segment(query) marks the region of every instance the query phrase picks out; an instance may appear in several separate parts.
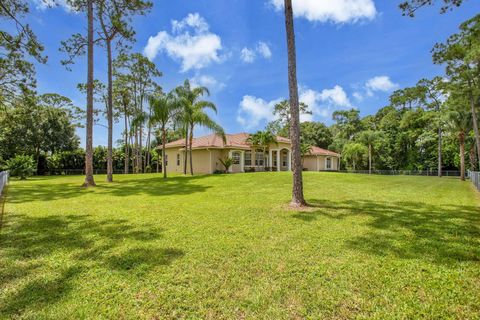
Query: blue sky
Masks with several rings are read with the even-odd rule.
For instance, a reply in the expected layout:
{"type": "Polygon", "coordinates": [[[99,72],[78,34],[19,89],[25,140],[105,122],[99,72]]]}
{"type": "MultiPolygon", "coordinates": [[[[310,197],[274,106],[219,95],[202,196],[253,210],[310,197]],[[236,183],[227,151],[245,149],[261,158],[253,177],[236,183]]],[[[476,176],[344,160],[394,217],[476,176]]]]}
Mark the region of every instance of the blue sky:
{"type": "MultiPolygon", "coordinates": [[[[217,104],[218,114],[214,117],[231,133],[261,129],[272,119],[271,110],[275,102],[288,96],[286,44],[282,0],[154,0],[153,10],[147,16],[135,18],[134,25],[137,35],[133,50],[147,54],[164,74],[157,82],[167,91],[189,78],[195,83],[208,86],[213,94],[208,98],[217,104]]],[[[448,14],[440,15],[437,8],[427,8],[419,12],[415,19],[402,17],[396,0],[294,0],[297,43],[298,75],[301,99],[311,107],[314,115],[301,117],[305,120],[315,120],[331,124],[331,113],[335,110],[357,107],[363,115],[371,114],[387,104],[389,94],[396,88],[414,85],[419,79],[442,74],[442,67],[432,65],[430,51],[434,43],[442,41],[457,30],[459,24],[478,11],[474,1],[467,1],[464,6],[448,14]]],[[[71,13],[63,8],[48,9],[37,7],[34,1],[32,11],[27,19],[45,46],[49,59],[47,65],[37,65],[39,93],[56,92],[69,97],[80,107],[85,106],[85,97],[77,91],[76,84],[86,80],[85,58],[80,58],[70,73],[59,62],[65,56],[58,50],[60,42],[76,32],[82,32],[86,29],[85,15],[71,13]]],[[[97,47],[95,67],[96,78],[105,80],[106,70],[105,51],[97,47]]],[[[94,145],[105,145],[107,140],[106,129],[102,126],[94,126],[94,145]]],[[[121,122],[115,126],[115,139],[121,138],[121,122]]],[[[84,142],[84,130],[80,129],[78,134],[84,142]]],[[[204,134],[203,129],[196,134],[204,134]]]]}

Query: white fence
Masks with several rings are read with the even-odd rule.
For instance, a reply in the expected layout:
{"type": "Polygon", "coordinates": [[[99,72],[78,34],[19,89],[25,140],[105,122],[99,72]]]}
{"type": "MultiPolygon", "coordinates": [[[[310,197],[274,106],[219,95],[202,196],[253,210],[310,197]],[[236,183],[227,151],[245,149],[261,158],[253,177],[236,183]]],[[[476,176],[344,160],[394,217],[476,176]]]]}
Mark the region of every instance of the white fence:
{"type": "Polygon", "coordinates": [[[472,182],[477,189],[478,190],[480,191],[480,172],[469,171],[468,174],[472,182]]]}
{"type": "Polygon", "coordinates": [[[9,176],[8,171],[3,171],[1,172],[0,173],[0,197],[3,193],[4,189],[8,183],[8,180],[9,176]]]}
{"type": "MultiPolygon", "coordinates": [[[[438,171],[434,170],[372,170],[370,174],[383,175],[403,175],[424,176],[438,176],[438,171]]],[[[460,171],[444,170],[442,172],[442,176],[451,177],[456,177],[460,176],[460,171]]],[[[346,173],[369,174],[369,170],[340,170],[336,172],[346,173]]]]}

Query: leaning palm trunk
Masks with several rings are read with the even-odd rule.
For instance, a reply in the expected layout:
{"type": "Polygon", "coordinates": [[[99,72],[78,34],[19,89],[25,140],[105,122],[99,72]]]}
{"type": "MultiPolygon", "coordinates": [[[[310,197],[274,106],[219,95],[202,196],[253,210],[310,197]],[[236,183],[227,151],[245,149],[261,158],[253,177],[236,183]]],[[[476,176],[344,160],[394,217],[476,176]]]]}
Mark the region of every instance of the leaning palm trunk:
{"type": "Polygon", "coordinates": [[[194,127],[192,124],[190,128],[189,143],[189,154],[190,160],[189,158],[190,164],[190,172],[192,176],[194,174],[193,167],[193,153],[192,149],[193,141],[193,133],[194,127]]]}
{"type": "Polygon", "coordinates": [[[460,167],[461,175],[460,179],[463,181],[465,181],[465,133],[461,132],[459,135],[460,153],[460,167]]]}
{"type": "Polygon", "coordinates": [[[95,186],[93,174],[93,80],[94,66],[93,61],[94,57],[93,52],[94,48],[93,47],[93,0],[87,0],[88,33],[88,46],[87,53],[88,57],[87,78],[87,108],[86,131],[86,148],[85,171],[85,181],[83,185],[85,187],[95,186]]]}
{"type": "Polygon", "coordinates": [[[299,113],[299,107],[298,88],[296,72],[296,57],[295,40],[293,16],[292,0],[284,0],[285,10],[285,21],[287,38],[288,58],[289,95],[290,97],[291,119],[290,128],[290,137],[292,145],[292,157],[291,161],[293,162],[293,184],[291,205],[295,207],[305,206],[306,204],[303,193],[303,185],[301,159],[300,138],[299,113]]]}
{"type": "Polygon", "coordinates": [[[183,174],[186,175],[187,171],[187,167],[188,149],[188,139],[189,135],[188,125],[186,125],[185,128],[185,143],[184,160],[184,167],[183,174]]]}
{"type": "Polygon", "coordinates": [[[166,134],[166,130],[164,126],[162,129],[162,166],[163,176],[165,180],[167,178],[166,157],[166,141],[167,143],[166,134]]]}

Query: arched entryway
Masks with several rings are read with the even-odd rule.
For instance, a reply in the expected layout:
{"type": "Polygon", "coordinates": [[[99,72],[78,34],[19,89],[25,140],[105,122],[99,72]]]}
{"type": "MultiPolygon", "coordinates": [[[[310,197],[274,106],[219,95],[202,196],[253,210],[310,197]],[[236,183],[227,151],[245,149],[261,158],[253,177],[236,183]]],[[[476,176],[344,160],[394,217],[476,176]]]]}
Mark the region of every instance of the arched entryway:
{"type": "Polygon", "coordinates": [[[290,149],[286,148],[282,148],[280,149],[274,149],[270,150],[269,155],[269,159],[271,159],[270,163],[270,167],[272,167],[272,170],[279,171],[291,171],[291,153],[290,149]]]}

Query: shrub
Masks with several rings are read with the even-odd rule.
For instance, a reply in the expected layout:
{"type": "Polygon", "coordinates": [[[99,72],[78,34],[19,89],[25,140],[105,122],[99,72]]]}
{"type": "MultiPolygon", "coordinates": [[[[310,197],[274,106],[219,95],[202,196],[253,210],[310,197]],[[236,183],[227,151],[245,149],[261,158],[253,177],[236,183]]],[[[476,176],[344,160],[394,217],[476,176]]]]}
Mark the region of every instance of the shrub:
{"type": "Polygon", "coordinates": [[[218,159],[225,168],[225,171],[227,174],[230,168],[233,164],[234,162],[233,158],[227,157],[224,159],[218,159]]]}
{"type": "Polygon", "coordinates": [[[12,176],[18,176],[21,180],[25,180],[29,176],[33,175],[35,171],[35,163],[32,157],[24,155],[18,155],[13,158],[9,159],[6,164],[6,166],[12,176]]]}

